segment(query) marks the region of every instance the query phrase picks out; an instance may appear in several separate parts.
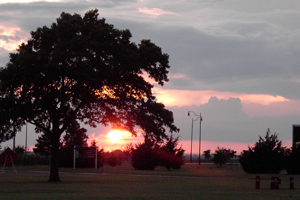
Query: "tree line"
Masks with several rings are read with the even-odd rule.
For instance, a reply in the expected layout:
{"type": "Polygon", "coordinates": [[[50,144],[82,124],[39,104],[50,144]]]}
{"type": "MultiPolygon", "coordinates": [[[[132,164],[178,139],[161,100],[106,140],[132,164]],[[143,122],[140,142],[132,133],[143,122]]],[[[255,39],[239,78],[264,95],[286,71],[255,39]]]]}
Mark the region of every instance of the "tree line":
{"type": "Polygon", "coordinates": [[[291,148],[283,147],[282,142],[278,138],[277,133],[271,134],[270,129],[268,129],[264,138],[260,136],[258,142],[255,143],[253,147],[248,146],[248,150],[243,150],[239,156],[236,155],[236,151],[229,149],[222,148],[218,147],[213,154],[213,158],[211,158],[210,150],[203,151],[205,159],[211,160],[215,165],[222,166],[228,162],[233,158],[238,156],[238,160],[241,165],[243,170],[247,173],[277,174],[281,172],[282,170],[286,170],[288,174],[300,174],[300,143],[295,143],[291,148]]]}
{"type": "MultiPolygon", "coordinates": [[[[184,150],[178,146],[178,137],[174,138],[172,135],[162,140],[158,141],[145,135],[144,138],[144,142],[133,145],[134,144],[129,144],[122,150],[118,149],[111,152],[106,152],[103,148],[101,149],[97,147],[97,167],[99,168],[106,164],[114,167],[122,164],[126,161],[131,163],[134,169],[139,170],[153,170],[159,166],[165,167],[168,170],[175,169],[179,170],[185,162],[184,155],[184,150]]],[[[77,124],[74,124],[74,127],[70,129],[62,139],[60,143],[59,154],[59,167],[72,168],[74,160],[74,146],[81,147],[88,146],[87,141],[88,137],[86,134],[86,129],[82,128],[77,124]]],[[[41,135],[37,140],[34,150],[34,155],[25,155],[25,148],[18,145],[15,152],[19,157],[15,164],[23,165],[44,164],[50,164],[51,148],[51,142],[45,135],[41,135]]],[[[76,158],[76,168],[95,168],[95,158],[85,157],[81,151],[82,155],[76,158]]],[[[95,139],[90,146],[97,146],[95,139]]]]}

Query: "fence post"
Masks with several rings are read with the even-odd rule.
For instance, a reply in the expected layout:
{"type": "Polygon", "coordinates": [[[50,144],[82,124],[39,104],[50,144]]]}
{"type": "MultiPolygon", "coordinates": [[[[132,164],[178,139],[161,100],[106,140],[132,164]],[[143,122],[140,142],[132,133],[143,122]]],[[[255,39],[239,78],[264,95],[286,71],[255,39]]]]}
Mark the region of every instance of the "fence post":
{"type": "Polygon", "coordinates": [[[260,176],[256,176],[256,189],[260,189],[260,176]]]}
{"type": "Polygon", "coordinates": [[[294,190],[294,178],[292,177],[290,177],[290,190],[294,190]]]}

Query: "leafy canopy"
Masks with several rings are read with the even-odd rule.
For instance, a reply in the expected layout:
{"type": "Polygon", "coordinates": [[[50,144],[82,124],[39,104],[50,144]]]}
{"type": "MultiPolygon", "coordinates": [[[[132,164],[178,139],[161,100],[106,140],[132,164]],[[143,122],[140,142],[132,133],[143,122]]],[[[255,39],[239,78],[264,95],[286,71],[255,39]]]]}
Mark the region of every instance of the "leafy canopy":
{"type": "Polygon", "coordinates": [[[285,159],[285,148],[281,146],[282,142],[278,140],[278,135],[275,133],[271,134],[269,129],[268,129],[264,138],[260,137],[258,142],[253,147],[249,147],[248,150],[244,150],[240,156],[239,161],[244,171],[248,173],[278,173],[284,169],[285,159]]]}
{"type": "Polygon", "coordinates": [[[143,78],[143,72],[161,85],[167,80],[168,66],[168,55],[161,52],[161,49],[149,40],[142,40],[139,45],[130,42],[131,34],[129,30],[119,30],[106,23],[104,19],[98,19],[98,10],[90,10],[82,17],[77,14],[62,13],[55,23],[49,28],[45,26],[31,32],[31,39],[26,43],[21,44],[15,53],[10,53],[10,61],[5,68],[1,69],[0,77],[1,85],[1,105],[2,113],[1,117],[2,141],[10,138],[13,134],[13,125],[19,129],[24,123],[24,119],[36,126],[38,131],[51,132],[55,126],[51,123],[57,123],[59,132],[65,131],[75,119],[82,121],[94,127],[100,123],[106,125],[110,123],[135,133],[135,126],[139,124],[147,133],[151,133],[157,136],[164,136],[166,124],[172,132],[178,130],[173,124],[172,114],[164,109],[164,105],[156,102],[151,90],[153,86],[143,78]]]}

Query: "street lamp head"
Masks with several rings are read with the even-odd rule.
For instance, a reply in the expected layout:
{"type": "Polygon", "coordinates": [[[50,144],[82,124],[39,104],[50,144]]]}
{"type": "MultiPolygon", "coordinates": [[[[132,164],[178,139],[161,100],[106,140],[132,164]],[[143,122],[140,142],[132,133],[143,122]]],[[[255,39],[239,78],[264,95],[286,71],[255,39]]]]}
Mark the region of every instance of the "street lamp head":
{"type": "Polygon", "coordinates": [[[190,116],[190,112],[188,110],[188,116],[190,116]]]}

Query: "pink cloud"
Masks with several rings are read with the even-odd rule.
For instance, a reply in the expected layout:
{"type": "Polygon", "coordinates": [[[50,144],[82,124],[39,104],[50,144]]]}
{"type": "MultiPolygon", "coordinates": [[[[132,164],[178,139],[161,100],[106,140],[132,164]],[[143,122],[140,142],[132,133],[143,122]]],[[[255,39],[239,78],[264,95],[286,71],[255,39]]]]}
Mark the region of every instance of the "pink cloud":
{"type": "Polygon", "coordinates": [[[159,102],[163,102],[166,106],[171,107],[195,106],[199,106],[207,103],[211,97],[216,97],[219,99],[227,100],[231,98],[236,98],[240,99],[242,106],[243,111],[249,116],[279,116],[293,114],[300,114],[300,101],[290,100],[278,95],[275,96],[266,94],[251,94],[228,92],[223,92],[211,90],[202,90],[198,91],[184,90],[173,90],[163,89],[156,87],[153,90],[159,102]]]}
{"type": "Polygon", "coordinates": [[[165,11],[161,9],[157,8],[150,8],[152,9],[145,7],[141,8],[138,8],[138,12],[139,12],[150,15],[154,17],[157,17],[161,15],[179,15],[179,14],[169,11],[165,11]]]}
{"type": "Polygon", "coordinates": [[[170,107],[175,106],[181,107],[184,106],[198,106],[207,103],[211,97],[216,97],[220,99],[228,100],[230,98],[239,98],[242,104],[257,103],[255,104],[266,105],[276,102],[285,102],[290,101],[282,96],[275,96],[263,94],[249,94],[239,93],[223,92],[211,90],[192,91],[190,90],[167,90],[155,87],[153,90],[155,94],[159,101],[163,102],[165,105],[170,107]]]}
{"type": "Polygon", "coordinates": [[[8,51],[12,51],[16,49],[20,44],[26,41],[29,35],[30,34],[26,32],[21,29],[21,28],[13,26],[5,26],[1,25],[0,28],[0,46],[8,51]]]}
{"type": "Polygon", "coordinates": [[[171,74],[167,77],[174,79],[187,79],[186,75],[182,74],[171,74]]]}

